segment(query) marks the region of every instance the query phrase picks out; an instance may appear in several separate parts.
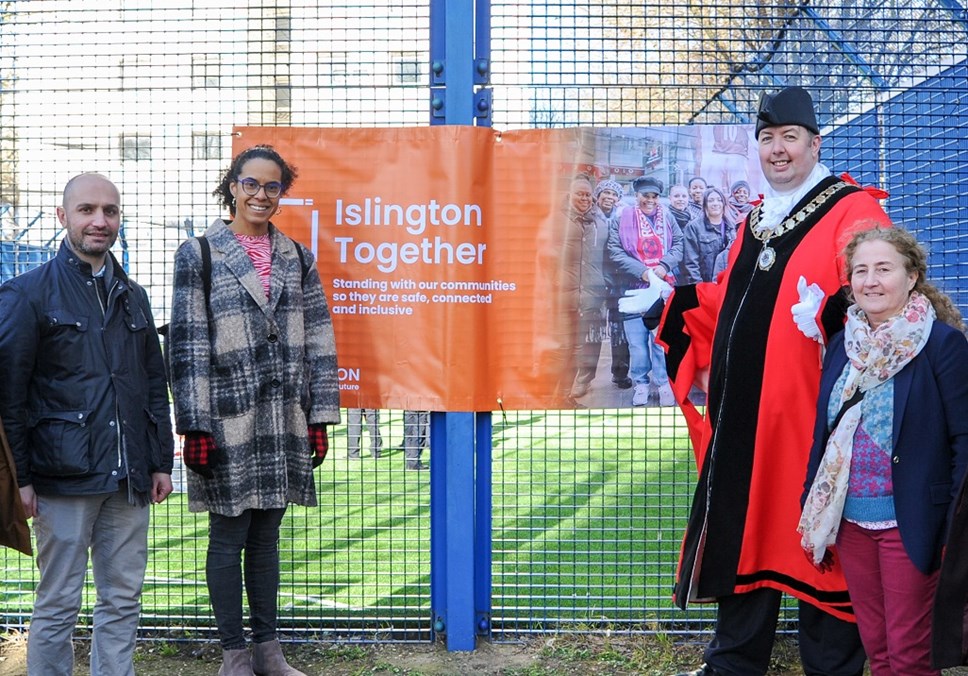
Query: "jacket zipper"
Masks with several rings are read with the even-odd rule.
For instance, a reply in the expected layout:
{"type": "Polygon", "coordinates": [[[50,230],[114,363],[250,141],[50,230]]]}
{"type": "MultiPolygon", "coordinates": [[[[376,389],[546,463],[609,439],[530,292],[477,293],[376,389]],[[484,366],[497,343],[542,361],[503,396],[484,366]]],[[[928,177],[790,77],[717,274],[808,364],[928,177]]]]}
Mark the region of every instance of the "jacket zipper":
{"type": "MultiPolygon", "coordinates": [[[[117,466],[119,470],[123,465],[122,435],[119,405],[117,395],[115,392],[115,416],[116,438],[116,448],[117,466]]],[[[115,280],[110,291],[105,286],[106,296],[107,300],[103,300],[98,292],[97,287],[98,282],[95,279],[95,292],[102,315],[102,345],[104,342],[104,327],[107,309],[106,304],[114,290],[118,288],[118,282],[115,280]]]]}

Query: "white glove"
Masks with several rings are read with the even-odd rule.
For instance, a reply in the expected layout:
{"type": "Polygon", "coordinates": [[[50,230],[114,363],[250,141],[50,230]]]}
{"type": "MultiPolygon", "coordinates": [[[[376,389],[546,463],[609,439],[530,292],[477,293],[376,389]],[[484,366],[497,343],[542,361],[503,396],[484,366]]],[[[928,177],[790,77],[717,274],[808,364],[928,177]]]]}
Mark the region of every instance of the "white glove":
{"type": "Polygon", "coordinates": [[[626,291],[623,297],[619,299],[618,304],[619,311],[624,314],[642,314],[649,310],[660,298],[659,286],[651,285],[645,288],[630,289],[626,291]]]}
{"type": "Polygon", "coordinates": [[[653,269],[649,268],[647,272],[647,287],[627,290],[624,295],[618,302],[618,310],[624,314],[643,314],[652,308],[659,299],[666,300],[672,293],[673,287],[657,276],[653,269]]]}
{"type": "Polygon", "coordinates": [[[657,276],[653,268],[649,268],[647,275],[650,287],[657,287],[659,290],[659,294],[663,301],[667,300],[673,291],[673,287],[665,281],[657,276]]]}
{"type": "Polygon", "coordinates": [[[822,302],[825,296],[823,292],[816,283],[808,285],[804,276],[800,276],[797,286],[799,297],[799,302],[794,304],[791,308],[793,319],[801,333],[821,344],[825,341],[816,319],[822,302]]]}

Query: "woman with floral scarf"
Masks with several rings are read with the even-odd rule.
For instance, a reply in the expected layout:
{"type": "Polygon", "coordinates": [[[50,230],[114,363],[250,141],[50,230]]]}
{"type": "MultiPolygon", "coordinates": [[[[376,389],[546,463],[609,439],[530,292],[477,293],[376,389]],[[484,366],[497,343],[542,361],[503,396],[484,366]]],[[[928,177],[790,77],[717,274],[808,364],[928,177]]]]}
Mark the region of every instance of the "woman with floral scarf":
{"type": "Polygon", "coordinates": [[[833,545],[841,561],[872,676],[940,674],[931,664],[931,615],[949,509],[968,464],[968,347],[960,314],[948,297],[926,281],[926,255],[913,236],[902,229],[877,227],[856,234],[844,250],[853,304],[848,310],[845,330],[832,339],[825,359],[801,520],[798,527],[806,557],[821,571],[829,570],[834,560],[833,545]]]}

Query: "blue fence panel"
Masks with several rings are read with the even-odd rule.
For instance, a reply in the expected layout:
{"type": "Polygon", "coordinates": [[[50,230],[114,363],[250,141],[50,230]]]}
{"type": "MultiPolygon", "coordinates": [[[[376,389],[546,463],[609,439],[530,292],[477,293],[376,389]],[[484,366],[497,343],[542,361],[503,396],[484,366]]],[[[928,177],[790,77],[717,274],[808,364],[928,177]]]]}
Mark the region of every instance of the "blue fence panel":
{"type": "Polygon", "coordinates": [[[0,283],[1,283],[40,265],[50,259],[56,252],[56,248],[44,246],[26,244],[15,241],[0,241],[0,283]]]}
{"type": "Polygon", "coordinates": [[[858,116],[848,124],[837,128],[823,138],[821,152],[821,160],[835,173],[848,172],[859,184],[876,186],[889,191],[889,186],[885,184],[887,177],[882,174],[882,144],[879,140],[881,127],[877,121],[884,116],[875,110],[858,116]]]}
{"type": "Polygon", "coordinates": [[[929,252],[932,279],[953,297],[964,314],[968,314],[968,226],[964,217],[968,210],[968,164],[965,159],[968,148],[968,118],[965,114],[968,98],[965,88],[968,77],[968,66],[962,63],[901,93],[885,106],[887,135],[886,158],[892,195],[890,202],[891,213],[898,223],[916,231],[929,252]]]}

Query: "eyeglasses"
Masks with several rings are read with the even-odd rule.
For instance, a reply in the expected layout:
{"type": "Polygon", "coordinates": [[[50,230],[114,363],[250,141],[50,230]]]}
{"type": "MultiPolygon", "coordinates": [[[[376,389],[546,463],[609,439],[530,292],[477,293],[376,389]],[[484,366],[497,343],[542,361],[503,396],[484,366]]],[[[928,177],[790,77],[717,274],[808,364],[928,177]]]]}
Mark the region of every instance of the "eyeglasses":
{"type": "Polygon", "coordinates": [[[244,193],[251,196],[255,196],[259,193],[260,189],[264,189],[266,197],[271,199],[278,197],[282,193],[283,185],[279,182],[270,182],[265,184],[261,184],[253,178],[240,178],[236,181],[241,187],[244,193]]]}

